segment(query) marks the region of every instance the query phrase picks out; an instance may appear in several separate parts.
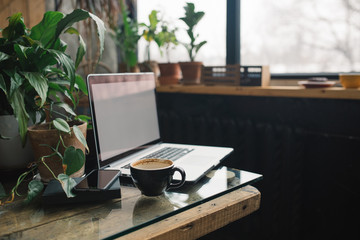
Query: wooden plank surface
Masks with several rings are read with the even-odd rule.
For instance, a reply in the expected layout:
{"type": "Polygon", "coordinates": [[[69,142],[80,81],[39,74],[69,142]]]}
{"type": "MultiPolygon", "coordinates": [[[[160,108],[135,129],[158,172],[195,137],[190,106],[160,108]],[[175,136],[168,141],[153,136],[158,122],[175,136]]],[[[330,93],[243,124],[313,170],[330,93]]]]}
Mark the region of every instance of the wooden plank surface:
{"type": "Polygon", "coordinates": [[[138,239],[181,240],[196,239],[225,226],[230,223],[246,216],[259,209],[261,196],[259,191],[255,188],[251,186],[247,186],[200,205],[196,207],[175,215],[134,232],[119,238],[120,239],[127,239],[131,240],[138,239]]]}
{"type": "Polygon", "coordinates": [[[300,86],[279,86],[257,87],[226,86],[216,86],[194,85],[178,85],[158,86],[157,88],[157,92],[168,93],[210,94],[221,95],[228,95],[251,96],[279,97],[314,98],[341,99],[345,99],[360,100],[360,89],[345,89],[341,87],[321,88],[306,89],[300,86]]]}
{"type": "MultiPolygon", "coordinates": [[[[0,208],[0,239],[91,239],[96,239],[110,235],[105,232],[110,228],[116,228],[117,220],[118,215],[112,216],[110,213],[112,209],[123,208],[127,208],[126,203],[131,204],[132,199],[135,201],[138,194],[133,188],[122,187],[122,192],[125,197],[108,201],[104,204],[90,203],[69,204],[42,206],[41,201],[35,202],[28,206],[24,206],[21,199],[12,204],[0,208]],[[103,216],[107,216],[107,220],[103,220],[103,216]],[[97,215],[97,219],[93,218],[97,215]]],[[[131,217],[132,212],[125,210],[126,217],[131,217]]]]}
{"type": "MultiPolygon", "coordinates": [[[[124,226],[120,218],[134,218],[132,210],[137,198],[138,193],[132,188],[123,187],[122,192],[126,197],[121,200],[110,201],[105,204],[88,204],[68,205],[48,207],[23,206],[16,204],[10,205],[5,208],[0,208],[0,239],[100,239],[108,237],[114,234],[121,229],[126,229],[132,227],[132,223],[128,226],[124,226]],[[132,211],[117,211],[117,209],[128,209],[132,211]]],[[[195,239],[208,233],[220,228],[257,210],[260,205],[260,192],[255,188],[251,186],[247,186],[184,211],[119,238],[123,239],[195,239]]]]}

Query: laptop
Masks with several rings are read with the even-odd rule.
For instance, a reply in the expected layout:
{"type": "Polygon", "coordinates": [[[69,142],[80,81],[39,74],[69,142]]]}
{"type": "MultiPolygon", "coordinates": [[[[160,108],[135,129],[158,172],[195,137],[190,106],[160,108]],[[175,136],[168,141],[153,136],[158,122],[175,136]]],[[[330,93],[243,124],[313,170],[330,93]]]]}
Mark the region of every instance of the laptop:
{"type": "MultiPolygon", "coordinates": [[[[122,176],[131,177],[129,164],[133,161],[144,158],[163,158],[172,160],[176,166],[182,167],[186,173],[186,182],[195,182],[205,175],[227,157],[234,149],[226,147],[201,146],[171,143],[165,143],[161,142],[158,120],[156,101],[155,82],[155,78],[153,73],[122,73],[118,74],[92,74],[88,75],[87,79],[91,116],[92,116],[97,158],[99,168],[114,169],[120,169],[122,176]]],[[[181,179],[180,174],[175,173],[174,180],[181,179]]]]}

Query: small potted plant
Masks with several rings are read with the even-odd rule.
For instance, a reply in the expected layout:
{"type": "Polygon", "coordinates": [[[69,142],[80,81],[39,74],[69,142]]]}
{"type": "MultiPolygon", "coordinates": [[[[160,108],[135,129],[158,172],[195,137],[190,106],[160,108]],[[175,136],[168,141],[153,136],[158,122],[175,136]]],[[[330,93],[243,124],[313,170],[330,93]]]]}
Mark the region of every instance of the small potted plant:
{"type": "MultiPolygon", "coordinates": [[[[174,47],[179,44],[175,34],[176,30],[177,32],[177,28],[170,30],[168,29],[168,25],[166,22],[162,22],[162,27],[161,25],[162,31],[158,34],[162,44],[160,50],[164,49],[166,54],[167,63],[159,63],[160,73],[159,81],[161,85],[173,84],[177,84],[181,78],[181,72],[180,65],[177,63],[170,63],[170,51],[171,47],[174,47]]],[[[161,51],[161,54],[163,54],[163,51],[161,51]]]]}
{"type": "Polygon", "coordinates": [[[157,78],[159,74],[159,69],[158,65],[156,61],[151,61],[151,53],[150,55],[151,43],[154,41],[160,48],[162,44],[160,37],[159,39],[158,28],[158,24],[160,21],[158,18],[158,14],[159,12],[155,10],[152,10],[148,17],[149,19],[149,24],[141,23],[138,25],[144,28],[142,35],[142,36],[148,43],[147,42],[146,53],[146,59],[147,59],[144,63],[140,65],[140,69],[142,72],[146,72],[153,71],[156,77],[157,78]]]}
{"type": "MultiPolygon", "coordinates": [[[[49,11],[45,13],[42,21],[31,29],[26,28],[21,13],[17,13],[9,17],[9,25],[3,29],[0,41],[0,91],[5,101],[2,105],[15,116],[18,123],[19,133],[24,144],[28,132],[33,132],[37,130],[42,133],[50,131],[50,136],[55,138],[54,143],[43,136],[37,138],[42,142],[32,142],[32,147],[39,147],[47,151],[42,153],[34,153],[35,161],[19,178],[17,183],[10,193],[10,201],[13,199],[19,185],[26,176],[38,170],[44,169],[51,173],[51,177],[60,181],[66,194],[72,196],[71,189],[75,182],[70,176],[82,170],[85,164],[86,132],[86,116],[77,116],[74,111],[78,101],[77,95],[81,92],[87,94],[86,84],[80,75],[75,72],[87,50],[80,34],[72,25],[77,22],[90,18],[95,21],[99,38],[99,56],[101,57],[103,51],[105,30],[104,23],[96,16],[84,10],[77,9],[66,15],[60,12],[49,11]],[[67,45],[59,38],[62,33],[77,34],[79,41],[75,62],[65,53],[67,45]],[[63,99],[69,98],[74,107],[69,106],[63,99]],[[28,128],[29,118],[35,125],[28,128]],[[50,122],[42,123],[47,118],[50,122]]],[[[42,190],[43,183],[39,180],[32,180],[29,184],[28,201],[42,190]]],[[[40,172],[41,177],[43,181],[49,181],[47,177],[40,172]]],[[[30,141],[35,138],[30,133],[30,141]]]]}
{"type": "Polygon", "coordinates": [[[122,0],[119,1],[121,10],[122,18],[122,26],[118,27],[119,26],[110,26],[114,31],[115,35],[113,37],[116,44],[119,48],[120,55],[123,62],[119,66],[120,72],[139,72],[138,62],[137,55],[137,46],[138,40],[142,37],[138,32],[138,26],[137,22],[133,19],[129,17],[129,13],[126,6],[122,0]]]}
{"type": "Polygon", "coordinates": [[[179,18],[188,26],[187,32],[190,39],[190,43],[182,43],[185,47],[187,51],[189,56],[190,62],[180,62],[180,66],[182,71],[183,79],[184,84],[198,84],[201,80],[201,76],[202,62],[196,62],[195,59],[198,52],[203,45],[207,43],[207,41],[202,41],[197,44],[197,39],[200,35],[193,32],[196,26],[206,13],[202,12],[203,11],[195,12],[195,5],[192,3],[186,3],[185,10],[185,17],[179,18]]]}

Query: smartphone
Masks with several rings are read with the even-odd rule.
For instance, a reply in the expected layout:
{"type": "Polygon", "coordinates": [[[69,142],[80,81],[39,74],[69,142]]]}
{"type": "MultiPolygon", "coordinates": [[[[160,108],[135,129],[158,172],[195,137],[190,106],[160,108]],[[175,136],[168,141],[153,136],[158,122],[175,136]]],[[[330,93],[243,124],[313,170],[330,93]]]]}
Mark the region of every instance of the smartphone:
{"type": "Polygon", "coordinates": [[[92,171],[74,187],[75,192],[76,191],[97,191],[106,190],[119,178],[120,174],[120,170],[110,170],[100,169],[96,169],[92,171]]]}

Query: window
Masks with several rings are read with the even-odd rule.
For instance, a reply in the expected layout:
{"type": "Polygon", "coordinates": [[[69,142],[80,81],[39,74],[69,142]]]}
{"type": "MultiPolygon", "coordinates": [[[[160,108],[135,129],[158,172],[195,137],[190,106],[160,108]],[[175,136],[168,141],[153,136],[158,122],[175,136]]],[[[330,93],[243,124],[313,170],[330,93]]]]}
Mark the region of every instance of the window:
{"type": "Polygon", "coordinates": [[[271,73],[295,73],[342,72],[355,71],[360,72],[360,0],[279,0],[275,1],[261,0],[241,0],[241,65],[270,65],[271,73]]]}
{"type": "MultiPolygon", "coordinates": [[[[199,52],[196,60],[203,61],[205,65],[226,65],[226,53],[240,52],[235,62],[239,60],[242,65],[269,65],[272,73],[288,74],[297,73],[322,73],[335,74],[339,72],[360,72],[360,0],[279,0],[275,1],[261,0],[229,0],[225,1],[213,0],[191,0],[195,5],[196,11],[204,11],[205,15],[196,28],[200,41],[207,40],[208,42],[199,52]],[[240,9],[228,9],[234,16],[228,20],[230,24],[229,34],[239,43],[227,45],[229,49],[226,48],[227,3],[240,1],[240,9]],[[240,34],[236,32],[238,28],[234,21],[238,21],[240,11],[240,34]]],[[[184,15],[185,0],[137,0],[137,7],[138,21],[148,23],[148,16],[152,9],[161,11],[160,17],[168,21],[179,29],[177,36],[180,42],[189,42],[185,29],[185,24],[178,19],[184,15]]],[[[185,49],[180,43],[170,54],[170,62],[187,61],[188,57],[185,49]]],[[[161,56],[158,48],[154,42],[151,48],[151,59],[160,62],[166,62],[165,56],[161,56]]],[[[146,41],[142,38],[139,42],[139,63],[145,60],[146,41]]]]}
{"type": "MultiPolygon", "coordinates": [[[[200,50],[195,60],[201,61],[206,65],[225,65],[226,53],[226,1],[212,0],[193,0],[189,1],[183,0],[137,0],[137,18],[139,23],[149,23],[148,16],[152,10],[156,10],[160,11],[159,18],[162,18],[171,24],[171,26],[175,26],[179,29],[176,35],[180,42],[189,42],[189,38],[186,32],[186,26],[179,18],[184,16],[185,12],[184,7],[188,1],[195,4],[195,11],[204,11],[205,15],[196,27],[195,32],[199,34],[199,41],[203,41],[206,40],[207,42],[200,50]]],[[[170,51],[170,62],[189,61],[185,47],[180,44],[174,49],[170,51]]],[[[160,52],[156,44],[152,43],[150,52],[151,54],[151,60],[155,60],[159,62],[167,62],[166,57],[160,55],[160,52]]],[[[138,49],[138,59],[140,63],[147,59],[146,54],[146,46],[147,42],[143,38],[139,40],[138,49]]]]}

